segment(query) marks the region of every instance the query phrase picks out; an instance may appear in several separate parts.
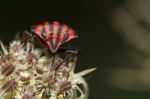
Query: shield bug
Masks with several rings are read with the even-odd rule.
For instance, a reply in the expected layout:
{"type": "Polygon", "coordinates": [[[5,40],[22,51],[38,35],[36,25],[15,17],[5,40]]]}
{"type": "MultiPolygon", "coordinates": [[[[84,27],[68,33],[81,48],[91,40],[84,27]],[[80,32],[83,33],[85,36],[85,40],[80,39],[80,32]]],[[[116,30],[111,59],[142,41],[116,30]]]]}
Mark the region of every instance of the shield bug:
{"type": "Polygon", "coordinates": [[[39,24],[34,26],[28,31],[26,31],[26,35],[27,34],[32,38],[34,39],[32,40],[37,40],[39,41],[41,45],[45,46],[50,49],[50,50],[52,53],[56,53],[57,51],[60,47],[62,45],[76,38],[78,38],[77,32],[75,31],[71,28],[64,24],[60,24],[62,23],[56,21],[52,22],[47,22],[49,21],[42,23],[44,24],[39,24]]]}

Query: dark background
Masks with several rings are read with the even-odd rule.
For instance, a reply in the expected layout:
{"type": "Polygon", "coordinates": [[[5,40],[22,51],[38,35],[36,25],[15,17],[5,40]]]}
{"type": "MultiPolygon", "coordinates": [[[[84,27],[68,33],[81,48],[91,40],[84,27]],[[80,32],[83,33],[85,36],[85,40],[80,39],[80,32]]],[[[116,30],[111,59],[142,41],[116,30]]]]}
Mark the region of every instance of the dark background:
{"type": "Polygon", "coordinates": [[[80,37],[76,42],[75,45],[81,50],[81,54],[79,58],[76,71],[80,71],[89,68],[97,67],[96,71],[85,77],[89,84],[90,88],[90,95],[89,99],[145,99],[150,97],[149,92],[138,92],[121,90],[116,88],[113,88],[107,85],[103,81],[104,78],[102,74],[106,69],[115,66],[116,58],[120,53],[123,53],[124,42],[120,36],[113,30],[108,21],[109,14],[113,8],[123,3],[125,0],[23,0],[1,0],[0,3],[0,38],[3,42],[7,44],[15,37],[16,33],[30,27],[31,26],[36,24],[47,20],[52,21],[59,21],[67,24],[72,27],[78,32],[80,37]]]}

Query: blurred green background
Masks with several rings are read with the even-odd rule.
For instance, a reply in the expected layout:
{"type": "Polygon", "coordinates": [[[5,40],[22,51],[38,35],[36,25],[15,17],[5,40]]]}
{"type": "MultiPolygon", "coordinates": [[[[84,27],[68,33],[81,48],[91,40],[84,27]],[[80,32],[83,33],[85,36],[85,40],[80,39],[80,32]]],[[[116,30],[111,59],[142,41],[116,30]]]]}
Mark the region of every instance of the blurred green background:
{"type": "MultiPolygon", "coordinates": [[[[77,46],[81,52],[78,61],[76,71],[80,71],[89,68],[97,67],[97,70],[85,77],[89,84],[90,90],[90,94],[89,99],[150,99],[150,85],[149,80],[147,81],[150,72],[146,74],[145,78],[139,77],[141,72],[141,65],[145,59],[148,55],[137,49],[129,42],[125,40],[123,36],[118,33],[118,29],[114,28],[116,24],[112,23],[113,18],[111,17],[114,10],[120,6],[125,4],[126,0],[0,0],[0,39],[6,44],[13,40],[17,32],[20,32],[29,27],[36,24],[47,20],[52,21],[59,21],[67,24],[75,29],[79,34],[79,39],[76,41],[74,46],[77,46]]],[[[131,38],[135,36],[137,35],[132,35],[131,38]]]]}

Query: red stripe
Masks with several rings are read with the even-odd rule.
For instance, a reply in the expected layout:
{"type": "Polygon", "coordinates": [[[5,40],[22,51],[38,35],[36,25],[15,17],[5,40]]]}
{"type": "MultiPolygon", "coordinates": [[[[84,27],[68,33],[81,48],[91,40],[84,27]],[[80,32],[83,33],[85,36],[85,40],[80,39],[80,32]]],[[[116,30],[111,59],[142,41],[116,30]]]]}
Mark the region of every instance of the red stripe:
{"type": "Polygon", "coordinates": [[[74,38],[75,37],[75,33],[74,35],[75,31],[71,29],[70,30],[69,34],[70,34],[69,38],[74,38]]]}
{"type": "Polygon", "coordinates": [[[68,34],[69,34],[68,40],[67,38],[66,42],[71,40],[72,39],[76,38],[75,37],[75,31],[72,29],[71,28],[68,34]]]}
{"type": "Polygon", "coordinates": [[[58,32],[58,30],[59,22],[53,22],[54,26],[53,33],[53,37],[56,38],[57,38],[58,32]]]}
{"type": "Polygon", "coordinates": [[[60,41],[63,42],[65,33],[67,32],[65,31],[69,28],[68,27],[67,25],[63,25],[60,37],[60,41]]]}
{"type": "Polygon", "coordinates": [[[45,40],[48,41],[49,41],[50,37],[50,23],[49,22],[45,22],[44,25],[46,33],[46,34],[45,38],[46,36],[45,40]]]}

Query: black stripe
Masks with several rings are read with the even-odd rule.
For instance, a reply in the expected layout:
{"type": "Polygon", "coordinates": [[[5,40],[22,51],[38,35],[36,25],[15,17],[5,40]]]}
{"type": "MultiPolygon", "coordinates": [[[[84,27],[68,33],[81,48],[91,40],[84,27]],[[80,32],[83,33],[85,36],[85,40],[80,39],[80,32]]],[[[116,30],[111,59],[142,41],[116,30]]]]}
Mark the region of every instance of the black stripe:
{"type": "Polygon", "coordinates": [[[63,28],[62,24],[59,23],[58,30],[58,37],[59,39],[62,32],[62,26],[63,28]]]}
{"type": "Polygon", "coordinates": [[[53,32],[54,26],[54,23],[52,22],[50,22],[50,32],[54,33],[53,32]]]}
{"type": "Polygon", "coordinates": [[[41,32],[43,40],[47,39],[46,38],[46,31],[44,25],[42,25],[42,32],[41,30],[42,34],[41,32]]]}
{"type": "Polygon", "coordinates": [[[68,28],[65,33],[63,41],[63,43],[66,43],[67,39],[68,41],[69,36],[70,28],[68,28]]]}
{"type": "Polygon", "coordinates": [[[50,40],[50,44],[51,46],[49,47],[53,49],[54,45],[53,42],[53,38],[51,38],[50,40]]]}
{"type": "Polygon", "coordinates": [[[74,32],[75,38],[78,38],[78,33],[76,31],[74,32]]]}
{"type": "Polygon", "coordinates": [[[53,42],[53,38],[51,37],[53,34],[54,27],[54,23],[52,22],[50,22],[50,32],[53,32],[51,33],[50,34],[50,41],[49,39],[51,47],[50,45],[49,47],[53,48],[54,46],[53,42]]]}
{"type": "Polygon", "coordinates": [[[55,46],[55,50],[58,46],[59,41],[60,43],[60,36],[62,32],[62,26],[63,28],[62,24],[59,23],[58,28],[57,34],[57,38],[55,46]]]}

